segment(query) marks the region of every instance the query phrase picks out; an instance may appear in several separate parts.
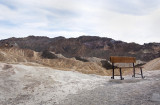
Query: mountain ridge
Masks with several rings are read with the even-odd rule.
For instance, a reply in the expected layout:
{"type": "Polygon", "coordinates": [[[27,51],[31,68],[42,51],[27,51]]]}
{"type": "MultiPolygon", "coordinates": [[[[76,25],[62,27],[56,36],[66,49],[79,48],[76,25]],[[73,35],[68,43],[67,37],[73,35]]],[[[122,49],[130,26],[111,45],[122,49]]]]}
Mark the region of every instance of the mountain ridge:
{"type": "Polygon", "coordinates": [[[142,45],[132,42],[133,43],[122,42],[124,41],[115,40],[111,38],[94,36],[81,36],[77,38],[66,38],[62,36],[58,37],[52,38],[41,36],[27,36],[29,37],[20,38],[16,38],[14,37],[2,40],[0,40],[0,47],[2,47],[6,45],[6,44],[11,47],[14,46],[24,49],[29,49],[40,52],[47,50],[64,55],[66,57],[96,57],[105,59],[109,59],[110,56],[131,56],[135,57],[140,60],[145,61],[149,61],[156,58],[160,57],[160,43],[146,43],[142,45]]]}

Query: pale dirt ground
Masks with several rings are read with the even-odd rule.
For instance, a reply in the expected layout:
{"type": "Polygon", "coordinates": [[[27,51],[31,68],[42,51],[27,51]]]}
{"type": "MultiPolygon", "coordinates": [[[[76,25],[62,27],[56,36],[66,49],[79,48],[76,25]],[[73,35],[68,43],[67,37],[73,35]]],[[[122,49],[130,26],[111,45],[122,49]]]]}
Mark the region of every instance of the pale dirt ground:
{"type": "Polygon", "coordinates": [[[14,64],[0,63],[0,105],[160,105],[160,70],[150,71],[145,71],[144,74],[147,77],[144,79],[138,78],[132,78],[131,75],[125,76],[124,77],[125,80],[119,80],[119,76],[114,80],[110,80],[110,76],[106,76],[90,75],[84,74],[74,71],[63,71],[57,70],[47,67],[42,66],[35,63],[30,63],[26,64],[20,63],[14,64]]]}
{"type": "Polygon", "coordinates": [[[0,63],[0,105],[52,105],[57,104],[63,100],[70,94],[75,94],[80,91],[87,90],[91,90],[99,86],[104,83],[106,78],[101,76],[84,74],[74,71],[63,71],[57,70],[50,68],[41,66],[37,66],[35,63],[31,64],[32,63],[28,64],[33,66],[29,66],[22,64],[14,64],[0,63]]]}
{"type": "Polygon", "coordinates": [[[124,76],[125,80],[116,80],[110,80],[112,79],[106,80],[106,81],[103,85],[99,86],[96,88],[92,90],[85,90],[78,93],[79,94],[69,95],[68,94],[67,99],[63,100],[59,105],[160,105],[160,70],[155,70],[157,71],[148,71],[143,74],[146,76],[145,79],[138,78],[133,78],[130,76],[124,76]]]}

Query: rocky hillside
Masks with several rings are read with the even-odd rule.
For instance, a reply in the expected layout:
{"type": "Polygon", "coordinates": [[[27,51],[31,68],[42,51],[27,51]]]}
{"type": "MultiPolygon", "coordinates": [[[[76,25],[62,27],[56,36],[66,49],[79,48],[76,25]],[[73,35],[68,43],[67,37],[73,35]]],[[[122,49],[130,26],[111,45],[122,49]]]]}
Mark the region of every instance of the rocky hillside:
{"type": "Polygon", "coordinates": [[[21,38],[11,38],[3,40],[0,41],[0,45],[1,47],[6,46],[10,46],[10,47],[14,46],[25,49],[30,49],[36,51],[41,52],[45,50],[48,50],[53,52],[62,54],[63,56],[71,58],[72,57],[94,57],[101,58],[109,60],[109,57],[112,56],[131,56],[135,57],[140,60],[145,61],[149,61],[155,58],[156,58],[160,57],[160,43],[147,43],[143,45],[141,45],[134,43],[127,43],[122,41],[118,41],[110,38],[99,37],[93,36],[83,36],[76,38],[69,38],[69,39],[62,37],[51,38],[45,37],[27,36],[29,37],[21,38]]]}
{"type": "MultiPolygon", "coordinates": [[[[75,58],[67,58],[60,54],[55,54],[54,52],[46,51],[40,52],[36,52],[32,50],[26,49],[22,49],[11,47],[13,48],[1,48],[0,51],[0,62],[9,63],[24,63],[28,65],[29,64],[30,66],[30,63],[34,63],[46,66],[51,67],[55,69],[69,71],[76,71],[87,74],[92,74],[105,75],[109,75],[110,73],[110,72],[106,70],[107,69],[103,67],[104,61],[102,64],[101,61],[102,61],[101,59],[97,60],[93,60],[96,58],[92,58],[92,61],[90,62],[85,62],[78,60],[75,58]]],[[[105,64],[106,66],[106,63],[105,64]]]]}

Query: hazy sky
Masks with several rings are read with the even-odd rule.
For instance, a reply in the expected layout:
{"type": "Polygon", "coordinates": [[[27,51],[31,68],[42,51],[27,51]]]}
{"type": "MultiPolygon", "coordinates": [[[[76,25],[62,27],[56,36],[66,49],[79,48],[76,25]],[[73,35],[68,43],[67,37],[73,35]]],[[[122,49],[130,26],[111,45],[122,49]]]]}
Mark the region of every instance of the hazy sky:
{"type": "Polygon", "coordinates": [[[134,42],[142,44],[149,42],[160,42],[160,0],[0,0],[0,39],[3,39],[11,37],[24,37],[29,35],[42,36],[55,37],[60,36],[64,36],[68,38],[71,37],[77,37],[83,35],[89,35],[96,36],[107,37],[128,42],[134,42]]]}

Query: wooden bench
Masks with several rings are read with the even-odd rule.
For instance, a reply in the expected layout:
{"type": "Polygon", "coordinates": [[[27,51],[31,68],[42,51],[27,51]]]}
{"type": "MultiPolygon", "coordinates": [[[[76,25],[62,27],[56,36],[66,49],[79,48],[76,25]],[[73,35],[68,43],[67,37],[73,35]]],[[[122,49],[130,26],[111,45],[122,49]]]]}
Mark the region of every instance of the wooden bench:
{"type": "Polygon", "coordinates": [[[142,78],[144,78],[142,70],[143,67],[135,67],[135,64],[133,63],[136,63],[136,58],[134,57],[124,57],[116,56],[112,56],[110,57],[110,61],[112,64],[112,68],[113,72],[112,70],[112,75],[111,79],[114,79],[115,74],[114,73],[115,65],[113,64],[118,63],[131,63],[132,65],[132,67],[116,67],[119,68],[120,75],[120,79],[123,80],[124,78],[122,76],[122,68],[133,68],[133,73],[132,77],[135,77],[136,72],[135,74],[135,68],[140,68],[140,74],[142,78]]]}

